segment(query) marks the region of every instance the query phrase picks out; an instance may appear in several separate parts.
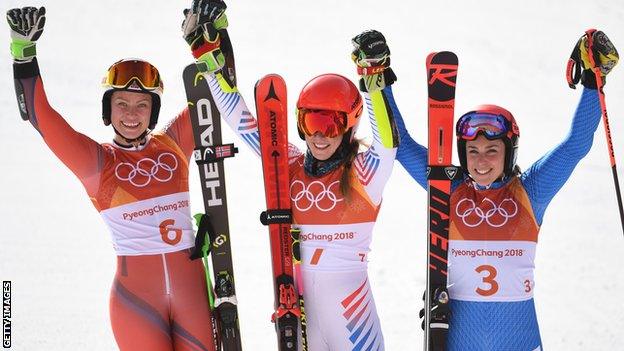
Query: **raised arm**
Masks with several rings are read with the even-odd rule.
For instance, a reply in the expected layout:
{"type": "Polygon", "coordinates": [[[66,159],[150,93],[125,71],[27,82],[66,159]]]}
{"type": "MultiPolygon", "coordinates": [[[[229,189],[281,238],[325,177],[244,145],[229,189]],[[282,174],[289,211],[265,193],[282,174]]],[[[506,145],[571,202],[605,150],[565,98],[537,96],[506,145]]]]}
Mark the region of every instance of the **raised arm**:
{"type": "MultiPolygon", "coordinates": [[[[548,204],[569,178],[579,161],[587,155],[593,143],[593,137],[600,121],[601,111],[595,77],[589,61],[585,35],[576,44],[573,55],[578,54],[578,63],[584,70],[582,76],[583,92],[572,121],[572,125],[568,134],[562,142],[532,165],[521,177],[522,181],[531,201],[538,223],[542,222],[543,216],[548,204]]],[[[598,58],[596,61],[603,75],[606,76],[617,63],[619,57],[616,49],[604,33],[598,32],[594,35],[601,35],[600,39],[596,41],[594,56],[598,58]]]]}
{"type": "Polygon", "coordinates": [[[29,121],[40,134],[45,142],[53,152],[85,185],[90,193],[99,182],[99,172],[103,165],[105,152],[101,146],[91,139],[75,131],[49,104],[42,82],[36,57],[36,42],[42,34],[45,22],[45,8],[26,7],[13,9],[7,11],[7,20],[11,29],[11,52],[14,59],[14,77],[18,106],[22,119],[29,121]]]}
{"type": "MultiPolygon", "coordinates": [[[[249,110],[243,98],[235,84],[223,71],[227,71],[227,61],[221,49],[221,37],[220,32],[227,27],[228,21],[225,13],[226,7],[222,1],[196,1],[193,8],[185,10],[185,19],[183,25],[184,36],[190,46],[194,56],[197,60],[198,68],[203,72],[222,119],[226,122],[238,137],[259,157],[260,153],[259,133],[256,119],[249,110]]],[[[291,146],[292,151],[297,147],[291,146]]]]}
{"type": "MultiPolygon", "coordinates": [[[[420,144],[413,139],[407,130],[403,119],[397,108],[397,110],[395,114],[396,122],[400,137],[401,142],[397,151],[396,158],[403,167],[408,173],[419,185],[425,189],[427,188],[427,177],[428,151],[426,147],[420,144]]],[[[390,90],[389,94],[392,94],[390,90]]]]}
{"type": "Polygon", "coordinates": [[[383,190],[391,174],[398,145],[400,140],[395,120],[398,109],[394,101],[390,85],[396,81],[396,77],[390,66],[390,51],[383,35],[379,32],[372,30],[361,33],[353,38],[354,49],[352,54],[352,58],[358,67],[358,72],[361,76],[360,83],[360,88],[363,92],[373,136],[372,143],[368,150],[357,155],[354,164],[359,180],[372,200],[377,204],[381,203],[383,190]]]}

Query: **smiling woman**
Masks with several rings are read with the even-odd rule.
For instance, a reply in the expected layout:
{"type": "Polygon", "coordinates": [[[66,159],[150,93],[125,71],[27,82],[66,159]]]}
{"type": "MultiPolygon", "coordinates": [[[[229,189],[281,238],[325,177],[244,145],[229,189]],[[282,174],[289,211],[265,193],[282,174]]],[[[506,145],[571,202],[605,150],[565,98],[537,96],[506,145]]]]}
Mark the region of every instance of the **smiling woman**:
{"type": "MultiPolygon", "coordinates": [[[[523,173],[516,165],[519,136],[519,128],[512,114],[504,108],[494,105],[482,105],[464,114],[456,123],[457,149],[464,176],[453,181],[451,189],[449,234],[448,283],[450,315],[448,333],[447,350],[542,350],[542,343],[533,299],[535,284],[534,277],[535,257],[539,231],[548,205],[570,176],[578,163],[590,150],[601,113],[592,67],[584,63],[583,84],[585,88],[573,119],[569,135],[556,147],[547,153],[523,173]]],[[[422,188],[427,186],[427,149],[414,141],[407,131],[401,117],[397,115],[397,123],[401,136],[401,143],[396,157],[422,188]]],[[[602,48],[591,54],[601,58],[598,67],[605,76],[618,61],[618,53],[604,33],[597,31],[602,48]]],[[[575,45],[575,50],[584,50],[584,60],[589,56],[584,35],[575,45]]]]}
{"type": "Polygon", "coordinates": [[[487,186],[503,175],[505,145],[500,139],[494,140],[490,140],[482,136],[480,136],[475,139],[466,142],[466,159],[467,169],[476,183],[483,186],[487,186]]]}
{"type": "Polygon", "coordinates": [[[105,125],[113,124],[113,128],[116,134],[114,141],[121,145],[131,144],[135,146],[143,144],[149,132],[154,129],[158,119],[160,108],[160,102],[163,91],[163,83],[157,69],[147,61],[129,58],[117,61],[109,68],[103,80],[103,86],[105,90],[102,100],[102,116],[105,125]]]}
{"type": "Polygon", "coordinates": [[[518,126],[512,114],[504,108],[494,105],[482,105],[465,114],[457,121],[456,127],[458,156],[462,167],[479,186],[488,187],[496,181],[501,179],[508,178],[520,172],[516,165],[519,138],[520,134],[518,126]]]}
{"type": "MultiPolygon", "coordinates": [[[[352,57],[361,75],[360,89],[346,77],[330,73],[314,77],[303,87],[297,102],[297,127],[299,135],[307,143],[305,151],[289,144],[288,166],[293,223],[301,232],[301,279],[304,290],[307,341],[310,350],[354,350],[359,349],[384,350],[384,340],[368,274],[368,257],[374,226],[381,206],[383,191],[391,173],[399,140],[393,118],[398,111],[392,96],[391,85],[396,79],[390,67],[390,51],[382,34],[372,30],[363,32],[352,39],[354,46],[352,57]],[[367,150],[359,151],[360,144],[354,137],[365,103],[373,132],[373,142],[367,150]]],[[[260,151],[257,142],[260,138],[256,121],[247,107],[236,86],[231,86],[217,66],[207,74],[208,83],[222,118],[243,141],[260,157],[260,151]]],[[[213,67],[212,63],[219,61],[192,45],[193,53],[202,66],[213,67]]],[[[208,2],[199,13],[213,13],[215,4],[208,2]]],[[[207,21],[204,29],[208,34],[217,29],[216,24],[207,21]]],[[[222,51],[211,44],[219,40],[210,41],[210,47],[217,56],[222,51]]]]}
{"type": "Polygon", "coordinates": [[[124,91],[116,91],[112,93],[111,102],[111,123],[117,134],[115,137],[116,142],[122,144],[128,140],[135,140],[145,133],[149,126],[150,118],[152,107],[152,98],[149,94],[143,93],[124,91]]]}
{"type": "Polygon", "coordinates": [[[120,60],[109,68],[103,82],[102,117],[105,125],[112,125],[116,134],[112,143],[101,144],[74,130],[48,102],[34,49],[45,23],[45,8],[29,7],[9,10],[8,17],[13,41],[12,48],[15,85],[23,119],[29,121],[54,153],[80,180],[93,204],[108,227],[117,256],[117,270],[110,293],[110,319],[117,344],[121,350],[215,350],[213,334],[205,331],[213,328],[202,261],[189,258],[194,239],[189,205],[188,164],[194,146],[188,109],[184,109],[163,131],[152,132],[157,123],[163,86],[158,70],[146,61],[135,59],[120,60]]]}

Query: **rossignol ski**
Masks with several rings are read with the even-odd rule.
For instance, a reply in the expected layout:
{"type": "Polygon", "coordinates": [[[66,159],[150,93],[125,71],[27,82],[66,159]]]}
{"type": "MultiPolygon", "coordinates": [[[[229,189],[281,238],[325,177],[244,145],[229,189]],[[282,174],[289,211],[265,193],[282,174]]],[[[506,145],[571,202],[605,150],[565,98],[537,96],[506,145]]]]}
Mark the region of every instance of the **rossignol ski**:
{"type": "Polygon", "coordinates": [[[458,168],[452,166],[453,129],[455,88],[458,64],[457,56],[451,52],[439,52],[428,55],[426,64],[428,84],[428,225],[427,245],[428,249],[427,262],[427,287],[425,295],[424,336],[424,350],[441,351],[446,350],[446,340],[448,332],[450,314],[448,305],[449,299],[447,288],[447,267],[450,213],[450,200],[451,180],[461,173],[458,168]]]}
{"type": "MultiPolygon", "coordinates": [[[[231,144],[222,145],[221,126],[221,118],[213,97],[203,74],[198,71],[196,64],[190,64],[185,68],[183,76],[195,142],[195,160],[198,165],[203,196],[205,213],[195,216],[198,223],[195,251],[192,258],[203,257],[208,285],[208,291],[214,326],[213,334],[215,341],[216,350],[231,351],[238,351],[242,350],[239,326],[230,240],[223,158],[233,157],[238,150],[231,144]],[[209,265],[207,257],[209,253],[211,257],[214,288],[211,282],[209,265]]],[[[235,82],[234,61],[226,31],[222,31],[222,47],[227,59],[223,73],[231,82],[235,82]]]]}
{"type": "Polygon", "coordinates": [[[295,287],[294,278],[291,229],[292,216],[289,192],[289,184],[287,122],[287,95],[285,82],[280,76],[273,74],[264,77],[257,82],[255,88],[255,98],[259,133],[267,210],[261,214],[261,222],[269,227],[275,303],[275,311],[272,318],[275,324],[278,340],[278,350],[298,350],[298,327],[300,316],[300,309],[298,305],[298,294],[295,287]]]}

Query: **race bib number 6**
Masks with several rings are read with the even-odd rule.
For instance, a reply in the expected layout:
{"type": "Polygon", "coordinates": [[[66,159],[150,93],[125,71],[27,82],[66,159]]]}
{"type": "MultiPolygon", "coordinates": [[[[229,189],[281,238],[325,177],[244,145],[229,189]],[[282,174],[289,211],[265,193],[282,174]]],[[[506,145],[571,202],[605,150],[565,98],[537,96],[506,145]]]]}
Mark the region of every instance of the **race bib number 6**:
{"type": "Polygon", "coordinates": [[[170,245],[175,245],[181,241],[182,235],[182,230],[178,228],[171,228],[176,222],[172,219],[167,219],[159,224],[160,233],[163,241],[164,242],[170,245]]]}

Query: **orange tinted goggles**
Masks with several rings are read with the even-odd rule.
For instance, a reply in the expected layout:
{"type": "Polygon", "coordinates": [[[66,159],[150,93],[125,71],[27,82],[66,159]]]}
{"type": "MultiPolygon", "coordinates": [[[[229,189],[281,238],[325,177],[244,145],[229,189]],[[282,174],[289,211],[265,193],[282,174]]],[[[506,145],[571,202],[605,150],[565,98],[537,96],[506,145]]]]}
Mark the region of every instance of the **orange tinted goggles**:
{"type": "Polygon", "coordinates": [[[128,86],[133,79],[139,82],[144,89],[150,90],[160,88],[162,88],[162,82],[158,70],[148,62],[140,60],[123,60],[114,64],[110,67],[104,80],[103,84],[115,88],[123,88],[128,86]]]}
{"type": "Polygon", "coordinates": [[[336,111],[316,110],[307,110],[299,110],[298,115],[298,128],[304,133],[309,136],[311,136],[318,132],[322,134],[326,137],[332,138],[344,134],[346,131],[346,116],[344,113],[336,111]]]}

